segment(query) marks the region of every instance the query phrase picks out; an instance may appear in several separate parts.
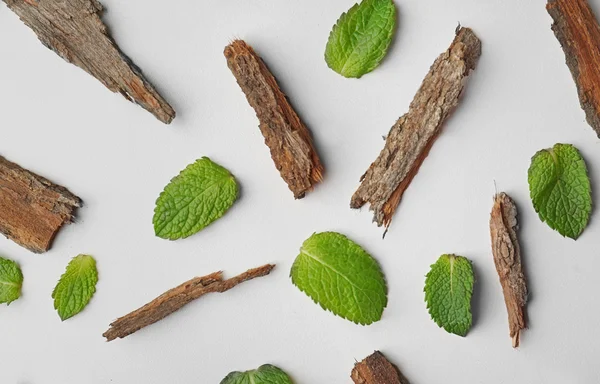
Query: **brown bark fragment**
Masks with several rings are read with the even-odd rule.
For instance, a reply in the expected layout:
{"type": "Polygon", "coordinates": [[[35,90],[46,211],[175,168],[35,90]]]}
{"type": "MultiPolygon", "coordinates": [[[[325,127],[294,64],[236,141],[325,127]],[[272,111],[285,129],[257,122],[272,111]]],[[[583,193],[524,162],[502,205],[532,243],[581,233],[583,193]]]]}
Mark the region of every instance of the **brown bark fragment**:
{"type": "Polygon", "coordinates": [[[408,382],[395,366],[390,363],[380,351],[375,351],[374,353],[355,365],[351,373],[351,377],[355,384],[409,384],[408,382]]]}
{"type": "Polygon", "coordinates": [[[254,109],[260,123],[260,129],[270,150],[272,158],[281,175],[296,199],[302,198],[322,180],[324,170],[313,144],[309,130],[300,119],[280,88],[276,80],[263,61],[248,44],[241,40],[236,40],[225,48],[224,53],[229,67],[246,96],[249,103],[254,109]]]}
{"type": "Polygon", "coordinates": [[[18,244],[36,253],[43,253],[50,248],[53,240],[60,228],[66,223],[73,221],[75,209],[83,204],[79,198],[63,187],[57,185],[42,177],[22,168],[0,156],[0,232],[18,244]]]}
{"type": "Polygon", "coordinates": [[[500,280],[508,313],[510,335],[513,347],[518,347],[520,343],[520,331],[527,328],[526,317],[527,287],[522,265],[520,248],[516,232],[518,228],[517,209],[512,199],[506,193],[501,193],[495,196],[493,209],[491,213],[490,226],[493,257],[500,280]]]}
{"type": "Polygon", "coordinates": [[[390,130],[383,150],[361,179],[361,185],[351,198],[350,208],[359,208],[368,202],[374,214],[374,221],[380,226],[388,227],[405,191],[416,174],[440,132],[444,122],[457,105],[465,84],[465,79],[474,68],[481,54],[481,42],[470,28],[458,28],[455,38],[448,50],[436,59],[410,105],[408,113],[402,116],[390,130]]]}
{"type": "Polygon", "coordinates": [[[175,112],[144,77],[138,67],[118,48],[101,19],[103,7],[97,0],[3,0],[11,10],[15,12],[25,24],[35,32],[42,44],[51,49],[68,62],[81,68],[100,81],[111,91],[120,93],[129,100],[135,102],[150,112],[161,121],[167,124],[171,122],[175,116],[175,112]]]}
{"type": "Polygon", "coordinates": [[[206,294],[216,292],[221,293],[227,291],[244,282],[255,278],[265,276],[269,274],[275,266],[268,264],[257,268],[251,269],[237,276],[227,280],[223,280],[222,272],[216,272],[206,276],[194,278],[164,293],[142,307],[114,321],[103,335],[109,341],[119,338],[124,338],[133,333],[164,318],[173,313],[192,301],[206,294]]]}
{"type": "Polygon", "coordinates": [[[554,21],[552,28],[565,54],[566,63],[570,70],[577,87],[581,107],[585,112],[587,121],[600,138],[600,70],[600,27],[592,10],[586,0],[548,0],[546,9],[554,21]]]}

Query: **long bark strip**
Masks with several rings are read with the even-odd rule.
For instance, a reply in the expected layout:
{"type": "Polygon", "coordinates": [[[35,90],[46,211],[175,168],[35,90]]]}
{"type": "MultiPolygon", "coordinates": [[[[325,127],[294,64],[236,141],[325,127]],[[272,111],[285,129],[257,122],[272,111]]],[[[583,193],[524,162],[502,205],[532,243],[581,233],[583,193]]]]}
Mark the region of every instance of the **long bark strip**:
{"type": "Polygon", "coordinates": [[[444,122],[457,105],[465,84],[465,79],[474,68],[481,54],[481,42],[470,28],[459,28],[449,49],[436,59],[410,105],[408,113],[402,116],[390,130],[383,150],[361,179],[361,185],[351,198],[350,208],[359,208],[368,202],[374,214],[373,221],[382,226],[389,227],[394,213],[399,204],[403,194],[416,174],[440,132],[444,122]]]}
{"type": "Polygon", "coordinates": [[[224,53],[229,67],[246,96],[249,103],[255,111],[260,123],[260,129],[265,139],[266,145],[270,148],[271,156],[277,169],[296,199],[303,198],[307,192],[311,191],[318,182],[322,181],[324,168],[314,147],[310,132],[300,119],[264,62],[246,42],[237,39],[225,48],[224,53]]]}
{"type": "Polygon", "coordinates": [[[51,247],[52,242],[60,228],[65,224],[73,221],[75,209],[83,204],[81,199],[62,187],[7,160],[0,155],[0,232],[18,244],[36,253],[43,253],[51,247]]]}
{"type": "Polygon", "coordinates": [[[566,63],[576,84],[581,107],[585,112],[587,121],[600,138],[600,70],[600,26],[591,8],[586,0],[548,0],[547,9],[554,21],[552,28],[566,56],[566,63]]]}
{"type": "Polygon", "coordinates": [[[118,48],[101,19],[103,7],[97,0],[3,0],[11,10],[15,12],[25,24],[35,32],[42,44],[51,49],[68,62],[81,68],[99,80],[111,91],[120,93],[129,100],[135,102],[153,114],[161,121],[167,124],[171,122],[175,116],[175,111],[158,93],[144,77],[138,67],[118,48]]]}
{"type": "Polygon", "coordinates": [[[351,373],[351,377],[355,384],[408,384],[408,382],[394,365],[389,362],[381,352],[375,351],[374,353],[363,360],[363,361],[356,363],[351,373]]]}
{"type": "Polygon", "coordinates": [[[268,264],[258,268],[252,269],[230,279],[223,280],[222,272],[216,272],[206,276],[194,278],[164,293],[147,304],[140,308],[114,321],[103,335],[109,341],[119,338],[124,338],[133,333],[166,317],[191,302],[206,294],[216,292],[221,293],[227,291],[244,282],[255,278],[265,276],[269,274],[275,266],[268,264]]]}
{"type": "Polygon", "coordinates": [[[495,196],[493,208],[491,214],[490,224],[492,251],[495,264],[500,280],[508,313],[509,329],[513,347],[518,347],[520,343],[520,331],[527,328],[526,315],[527,287],[521,259],[521,253],[516,231],[518,230],[517,209],[512,199],[506,193],[501,193],[495,196]]]}

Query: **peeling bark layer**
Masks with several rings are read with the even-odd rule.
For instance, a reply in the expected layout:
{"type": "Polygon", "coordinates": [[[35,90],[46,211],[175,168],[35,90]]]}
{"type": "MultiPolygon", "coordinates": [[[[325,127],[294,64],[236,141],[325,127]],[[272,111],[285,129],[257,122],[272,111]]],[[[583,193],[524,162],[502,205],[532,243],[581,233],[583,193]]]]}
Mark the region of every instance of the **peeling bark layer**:
{"type": "Polygon", "coordinates": [[[248,44],[241,40],[236,40],[225,48],[224,54],[228,65],[239,85],[245,94],[248,101],[255,111],[260,123],[260,129],[270,150],[272,158],[281,175],[296,199],[302,198],[322,180],[324,169],[313,144],[309,130],[300,119],[280,88],[276,80],[262,60],[248,44]]]}
{"type": "Polygon", "coordinates": [[[357,363],[351,373],[351,377],[355,384],[408,384],[408,382],[394,365],[391,364],[378,350],[373,353],[362,361],[357,363]]]}
{"type": "Polygon", "coordinates": [[[507,308],[509,325],[509,332],[514,349],[520,345],[520,332],[527,328],[526,317],[527,287],[521,259],[521,253],[517,235],[518,226],[516,206],[511,198],[505,193],[501,193],[495,196],[493,209],[491,213],[490,226],[493,257],[503,291],[505,302],[507,308]]]}
{"type": "Polygon", "coordinates": [[[42,253],[50,249],[53,240],[60,228],[66,223],[73,221],[75,208],[82,206],[81,199],[70,192],[65,188],[57,185],[42,177],[22,168],[0,156],[0,232],[18,244],[36,253],[42,253]]]}
{"type": "Polygon", "coordinates": [[[25,24],[35,32],[41,42],[68,62],[81,68],[100,81],[111,91],[120,93],[129,100],[135,102],[150,112],[161,121],[167,124],[171,122],[175,116],[175,112],[144,77],[138,67],[118,48],[101,19],[103,7],[97,0],[3,0],[11,10],[15,12],[25,24]]]}
{"type": "Polygon", "coordinates": [[[261,267],[249,270],[244,273],[230,279],[223,280],[222,272],[216,272],[206,276],[194,278],[164,293],[147,304],[140,308],[114,321],[103,335],[109,341],[119,338],[124,338],[133,333],[164,318],[180,309],[184,306],[193,301],[206,294],[216,292],[221,293],[227,291],[244,282],[255,278],[264,276],[269,274],[275,266],[269,264],[261,267]]]}
{"type": "Polygon", "coordinates": [[[455,38],[448,50],[436,59],[410,105],[408,113],[402,116],[392,128],[387,137],[385,145],[379,156],[362,177],[361,184],[352,197],[350,204],[351,208],[360,208],[366,203],[370,203],[370,208],[374,213],[374,221],[380,226],[388,227],[405,191],[418,171],[422,163],[427,156],[445,121],[457,105],[465,84],[465,79],[474,68],[481,54],[481,42],[470,28],[458,28],[455,38]]]}
{"type": "Polygon", "coordinates": [[[567,66],[570,70],[577,87],[580,104],[586,115],[586,120],[600,138],[600,27],[592,10],[586,0],[548,0],[547,10],[554,21],[552,28],[565,54],[567,66]]]}

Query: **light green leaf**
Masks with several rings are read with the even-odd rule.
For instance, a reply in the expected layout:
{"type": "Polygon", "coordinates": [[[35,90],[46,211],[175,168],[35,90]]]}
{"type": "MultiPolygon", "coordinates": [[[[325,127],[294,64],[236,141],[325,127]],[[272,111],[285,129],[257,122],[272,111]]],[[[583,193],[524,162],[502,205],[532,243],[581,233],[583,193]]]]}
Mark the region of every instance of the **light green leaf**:
{"type": "Polygon", "coordinates": [[[324,309],[353,322],[365,325],[370,324],[381,319],[383,311],[387,304],[387,290],[384,276],[376,260],[372,257],[358,245],[343,235],[333,232],[327,232],[314,234],[304,242],[291,270],[291,277],[293,284],[310,297],[324,309]]]}
{"type": "Polygon", "coordinates": [[[258,368],[259,369],[243,372],[232,372],[223,379],[220,384],[292,384],[292,382],[288,375],[282,370],[275,366],[266,364],[258,368]]]}
{"type": "Polygon", "coordinates": [[[427,274],[424,291],[427,307],[432,318],[439,326],[444,328],[447,332],[462,336],[466,335],[472,324],[471,303],[474,281],[474,274],[470,260],[461,256],[444,254],[440,257],[436,263],[431,266],[431,271],[427,274]]]}
{"type": "Polygon", "coordinates": [[[355,4],[347,13],[343,13],[331,31],[325,53],[325,59],[329,67],[344,77],[353,78],[359,78],[363,75],[370,72],[377,67],[386,54],[391,42],[396,22],[396,10],[393,0],[364,0],[359,4],[355,4]]]}
{"type": "Polygon", "coordinates": [[[166,239],[174,240],[187,237],[200,231],[224,215],[237,199],[238,187],[234,177],[228,170],[212,161],[208,157],[204,157],[187,167],[167,185],[157,200],[153,222],[156,236],[166,239]]]}
{"type": "Polygon", "coordinates": [[[530,195],[535,209],[541,220],[564,236],[574,239],[578,238],[588,224],[592,208],[591,188],[585,162],[578,150],[574,146],[567,144],[557,144],[551,149],[542,150],[534,155],[528,173],[530,195]]]}
{"type": "Polygon", "coordinates": [[[63,321],[81,312],[89,302],[96,290],[96,284],[98,280],[98,276],[95,259],[91,256],[87,255],[78,255],[71,260],[68,265],[65,272],[61,277],[52,294],[54,301],[54,307],[63,321]]]}
{"type": "Polygon", "coordinates": [[[21,289],[23,281],[23,276],[19,265],[14,261],[0,257],[0,303],[5,303],[8,305],[19,298],[21,294],[21,289]]]}

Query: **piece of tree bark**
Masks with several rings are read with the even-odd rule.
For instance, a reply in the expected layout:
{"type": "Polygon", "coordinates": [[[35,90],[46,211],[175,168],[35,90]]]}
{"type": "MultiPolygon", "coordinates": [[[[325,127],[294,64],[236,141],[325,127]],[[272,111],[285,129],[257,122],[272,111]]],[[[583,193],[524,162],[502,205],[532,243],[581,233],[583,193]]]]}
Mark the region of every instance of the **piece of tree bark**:
{"type": "Polygon", "coordinates": [[[52,183],[48,180],[21,167],[0,156],[0,232],[18,244],[36,253],[43,253],[50,248],[53,240],[60,228],[65,224],[73,221],[75,208],[82,206],[81,199],[70,192],[65,188],[52,183]]]}
{"type": "Polygon", "coordinates": [[[127,56],[118,48],[101,19],[103,7],[97,0],[3,0],[11,10],[15,12],[25,24],[35,32],[41,42],[68,62],[80,67],[103,83],[111,91],[120,93],[129,100],[135,102],[150,112],[161,121],[167,124],[171,122],[175,116],[175,111],[158,93],[127,56]]]}
{"type": "Polygon", "coordinates": [[[350,208],[359,208],[368,202],[374,214],[373,221],[382,226],[389,227],[394,213],[398,206],[403,194],[418,171],[423,161],[427,156],[445,121],[457,105],[465,84],[465,79],[474,68],[481,54],[481,42],[470,28],[458,28],[454,40],[447,51],[436,59],[410,105],[408,113],[402,116],[391,129],[387,137],[385,145],[379,156],[361,178],[361,185],[351,198],[350,208]]]}
{"type": "Polygon", "coordinates": [[[560,44],[566,57],[566,63],[570,70],[577,87],[580,104],[586,115],[587,122],[596,132],[600,138],[600,27],[592,10],[586,0],[548,0],[546,9],[553,19],[552,29],[560,44]]]}
{"type": "Polygon", "coordinates": [[[306,192],[311,191],[318,182],[322,181],[324,169],[312,141],[311,135],[308,129],[300,119],[264,62],[246,42],[237,39],[225,48],[224,53],[229,67],[246,96],[249,103],[254,109],[261,125],[259,125],[276,167],[296,199],[304,198],[306,192]]]}
{"type": "Polygon", "coordinates": [[[527,290],[526,281],[521,260],[521,253],[516,231],[518,230],[517,209],[512,199],[505,192],[495,195],[493,208],[491,213],[490,226],[492,250],[495,264],[500,280],[508,313],[509,329],[513,347],[518,347],[520,343],[520,331],[527,328],[526,315],[527,290]]]}
{"type": "Polygon", "coordinates": [[[222,272],[216,272],[206,276],[194,278],[164,293],[147,304],[140,308],[114,321],[103,335],[109,341],[119,338],[124,338],[133,333],[164,318],[173,313],[192,301],[206,294],[216,292],[221,293],[227,291],[244,282],[258,277],[267,276],[276,265],[267,264],[258,268],[251,269],[231,279],[223,280],[222,272]]]}
{"type": "Polygon", "coordinates": [[[377,351],[374,352],[374,353],[363,360],[363,361],[356,363],[351,373],[351,377],[355,384],[409,384],[405,378],[396,367],[387,360],[384,355],[377,351]]]}

